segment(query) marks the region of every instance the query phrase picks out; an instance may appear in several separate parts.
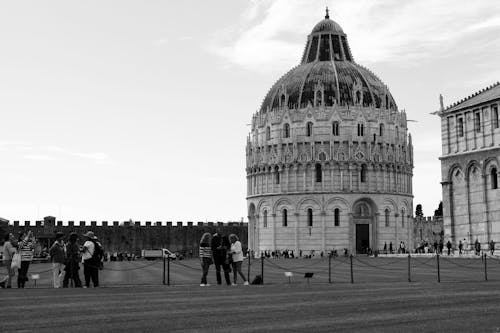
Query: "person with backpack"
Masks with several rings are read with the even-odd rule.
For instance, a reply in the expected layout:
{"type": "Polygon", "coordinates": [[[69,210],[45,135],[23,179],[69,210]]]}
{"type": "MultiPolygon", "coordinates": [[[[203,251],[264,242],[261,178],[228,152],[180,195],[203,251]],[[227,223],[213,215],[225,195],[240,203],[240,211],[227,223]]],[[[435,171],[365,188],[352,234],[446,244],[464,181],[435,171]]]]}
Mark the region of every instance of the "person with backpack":
{"type": "Polygon", "coordinates": [[[65,273],[63,284],[63,288],[67,288],[71,279],[75,288],[79,288],[83,286],[82,285],[79,275],[80,250],[77,242],[78,238],[76,233],[72,232],[69,236],[69,241],[66,245],[65,273]]]}
{"type": "Polygon", "coordinates": [[[49,252],[51,259],[52,263],[53,281],[53,288],[61,288],[61,279],[64,272],[65,252],[63,239],[64,235],[62,232],[57,232],[56,235],[55,241],[51,247],[50,246],[49,252]]]}
{"type": "Polygon", "coordinates": [[[82,259],[84,266],[84,272],[85,284],[84,288],[89,288],[91,279],[94,287],[98,287],[99,283],[98,272],[102,264],[102,260],[104,252],[102,246],[92,231],[89,231],[82,236],[87,239],[85,242],[82,249],[82,259]]]}

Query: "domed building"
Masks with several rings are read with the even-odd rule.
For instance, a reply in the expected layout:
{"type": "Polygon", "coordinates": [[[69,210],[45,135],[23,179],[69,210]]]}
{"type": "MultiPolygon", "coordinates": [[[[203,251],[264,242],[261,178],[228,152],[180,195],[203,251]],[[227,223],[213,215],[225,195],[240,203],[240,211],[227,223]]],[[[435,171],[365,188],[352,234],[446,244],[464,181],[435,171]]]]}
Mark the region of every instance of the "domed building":
{"type": "Polygon", "coordinates": [[[372,72],[355,62],[346,35],[340,25],[330,19],[327,11],[326,17],[315,26],[307,40],[301,63],[280,78],[267,93],[259,110],[253,115],[246,148],[247,198],[249,225],[249,247],[258,253],[267,250],[294,250],[296,255],[301,249],[305,253],[347,249],[352,253],[363,253],[369,250],[381,249],[392,242],[395,250],[403,240],[407,248],[412,247],[412,180],[413,158],[411,136],[407,134],[406,112],[399,110],[386,85],[372,72]]]}

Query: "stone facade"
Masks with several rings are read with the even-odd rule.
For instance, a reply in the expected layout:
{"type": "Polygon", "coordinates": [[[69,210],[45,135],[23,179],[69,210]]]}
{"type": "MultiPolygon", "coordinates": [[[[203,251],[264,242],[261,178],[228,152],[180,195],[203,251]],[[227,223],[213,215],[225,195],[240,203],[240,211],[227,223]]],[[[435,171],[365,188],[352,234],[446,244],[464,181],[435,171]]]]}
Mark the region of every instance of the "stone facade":
{"type": "Polygon", "coordinates": [[[423,242],[427,242],[430,244],[434,244],[434,242],[439,242],[443,239],[444,234],[443,221],[443,217],[424,217],[416,216],[414,219],[414,245],[422,244],[423,242]]]}
{"type": "Polygon", "coordinates": [[[307,41],[302,63],[283,76],[270,90],[260,109],[253,117],[246,148],[247,200],[249,223],[249,247],[257,252],[266,250],[323,251],[348,249],[352,253],[381,249],[385,242],[396,244],[403,240],[411,249],[413,237],[412,217],[413,207],[412,184],[413,154],[411,137],[407,132],[406,112],[399,110],[387,87],[371,72],[353,61],[346,37],[339,25],[326,16],[313,30],[307,41]]]}
{"type": "Polygon", "coordinates": [[[486,249],[488,241],[494,239],[497,243],[500,239],[500,211],[498,183],[498,167],[500,160],[500,132],[498,114],[498,110],[500,106],[500,84],[498,83],[444,109],[441,97],[441,109],[436,114],[441,117],[442,149],[441,165],[445,238],[450,239],[456,246],[460,240],[473,244],[477,238],[486,249]]]}

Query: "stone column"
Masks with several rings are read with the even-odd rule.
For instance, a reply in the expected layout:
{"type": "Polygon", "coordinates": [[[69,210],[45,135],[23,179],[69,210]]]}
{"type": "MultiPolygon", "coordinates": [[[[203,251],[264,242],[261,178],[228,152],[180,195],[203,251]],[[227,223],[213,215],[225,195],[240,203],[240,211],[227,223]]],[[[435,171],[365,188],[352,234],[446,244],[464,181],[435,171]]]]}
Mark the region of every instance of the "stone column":
{"type": "Polygon", "coordinates": [[[489,219],[489,207],[488,203],[487,186],[487,179],[488,175],[486,171],[486,174],[483,174],[482,177],[483,182],[482,183],[483,187],[482,196],[482,202],[484,206],[483,213],[483,221],[485,221],[486,225],[486,242],[489,242],[491,239],[491,222],[489,219]]]}
{"type": "Polygon", "coordinates": [[[251,216],[247,216],[248,218],[248,248],[250,249],[254,249],[254,242],[255,244],[254,235],[254,228],[255,224],[252,217],[251,216]]]}
{"type": "Polygon", "coordinates": [[[378,212],[377,211],[374,215],[374,217],[372,225],[372,243],[371,248],[375,251],[379,249],[378,246],[378,237],[379,225],[380,213],[378,212]]]}
{"type": "Polygon", "coordinates": [[[349,212],[348,215],[349,230],[348,235],[348,243],[347,247],[349,251],[351,254],[355,254],[356,248],[355,229],[354,221],[353,220],[353,216],[352,212],[349,212]]]}
{"type": "Polygon", "coordinates": [[[260,256],[260,229],[259,216],[257,213],[255,216],[255,241],[254,252],[259,258],[260,256]]]}
{"type": "Polygon", "coordinates": [[[276,249],[276,214],[274,213],[270,216],[272,216],[272,251],[275,251],[276,249]]]}
{"type": "Polygon", "coordinates": [[[295,219],[295,250],[294,252],[297,257],[300,249],[299,248],[299,223],[300,219],[299,216],[300,216],[298,212],[296,212],[294,213],[295,219]]]}
{"type": "Polygon", "coordinates": [[[322,229],[322,244],[321,248],[324,253],[327,253],[325,252],[326,240],[326,212],[322,210],[320,213],[321,217],[322,229]]]}
{"type": "Polygon", "coordinates": [[[397,212],[394,214],[395,226],[395,241],[398,247],[399,247],[399,243],[398,228],[398,220],[399,214],[397,212]]]}

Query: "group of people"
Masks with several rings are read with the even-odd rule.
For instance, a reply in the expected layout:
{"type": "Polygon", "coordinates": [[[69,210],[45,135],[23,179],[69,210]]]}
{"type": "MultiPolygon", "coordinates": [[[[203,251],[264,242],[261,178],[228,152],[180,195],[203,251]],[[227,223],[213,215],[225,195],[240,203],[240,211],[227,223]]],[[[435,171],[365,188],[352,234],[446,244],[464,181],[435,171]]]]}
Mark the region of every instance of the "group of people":
{"type": "Polygon", "coordinates": [[[209,286],[207,279],[208,272],[211,265],[215,265],[217,284],[222,285],[222,279],[221,268],[223,272],[226,284],[236,286],[238,275],[242,278],[244,286],[249,284],[245,276],[242,271],[242,264],[244,257],[241,243],[236,235],[232,234],[228,236],[216,232],[215,234],[205,233],[202,236],[200,241],[199,254],[202,270],[202,276],[200,286],[209,286]],[[233,273],[233,282],[231,282],[230,275],[231,269],[233,273]]]}
{"type": "MultiPolygon", "coordinates": [[[[82,283],[79,276],[80,263],[83,263],[85,287],[90,287],[91,280],[95,288],[99,286],[98,271],[102,264],[103,251],[102,246],[98,239],[91,230],[82,235],[85,241],[82,247],[78,242],[78,235],[74,232],[69,234],[68,241],[64,243],[64,234],[58,231],[55,236],[55,240],[49,250],[50,257],[52,265],[53,285],[54,288],[60,288],[62,283],[63,288],[67,288],[71,281],[74,287],[82,287],[82,283]]],[[[16,267],[18,272],[17,288],[24,288],[28,278],[28,272],[30,264],[33,260],[36,240],[31,230],[27,232],[21,231],[17,239],[12,233],[8,233],[4,239],[3,256],[3,263],[6,268],[7,274],[4,279],[0,281],[0,288],[12,288],[12,281],[16,273],[16,267]]]]}

